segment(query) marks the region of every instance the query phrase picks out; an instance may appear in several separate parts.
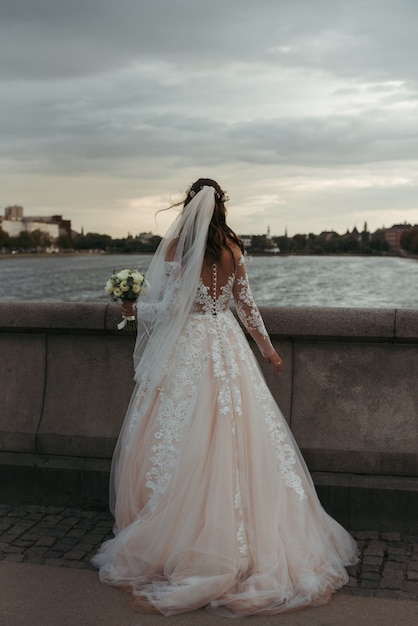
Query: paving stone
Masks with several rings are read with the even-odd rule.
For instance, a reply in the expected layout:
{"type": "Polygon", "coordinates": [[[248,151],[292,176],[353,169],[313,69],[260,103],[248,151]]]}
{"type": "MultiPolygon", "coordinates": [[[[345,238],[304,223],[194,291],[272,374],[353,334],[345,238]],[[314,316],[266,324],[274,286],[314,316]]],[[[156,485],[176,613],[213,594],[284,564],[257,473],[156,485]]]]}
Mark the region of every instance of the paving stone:
{"type": "Polygon", "coordinates": [[[79,543],[79,539],[71,537],[65,536],[57,542],[57,545],[59,545],[63,546],[67,548],[73,547],[79,543]]]}
{"type": "Polygon", "coordinates": [[[410,561],[409,563],[408,570],[414,571],[418,571],[418,561],[410,561]]]}
{"type": "Polygon", "coordinates": [[[379,533],[375,531],[371,530],[367,531],[355,531],[354,533],[354,537],[359,540],[364,539],[377,540],[379,536],[379,533]]]}
{"type": "Polygon", "coordinates": [[[399,554],[389,554],[387,558],[387,562],[395,562],[404,563],[408,561],[408,557],[405,553],[404,555],[399,554]]]}
{"type": "Polygon", "coordinates": [[[26,548],[33,545],[34,541],[30,540],[19,539],[15,541],[13,545],[24,548],[26,548]]]}
{"type": "Polygon", "coordinates": [[[46,514],[59,514],[61,513],[66,510],[62,507],[58,507],[50,505],[44,508],[46,514]]]}
{"type": "Polygon", "coordinates": [[[35,545],[37,546],[41,546],[50,547],[56,543],[56,537],[44,536],[38,539],[35,545]]]}
{"type": "Polygon", "coordinates": [[[77,550],[73,550],[68,552],[65,554],[65,559],[68,560],[73,560],[80,561],[84,559],[86,555],[86,551],[77,550]]]}
{"type": "Polygon", "coordinates": [[[47,548],[42,546],[35,546],[25,550],[24,553],[26,557],[32,557],[36,558],[39,557],[43,557],[43,556],[47,550],[47,548]]]}
{"type": "Polygon", "coordinates": [[[43,523],[46,527],[53,526],[54,526],[59,523],[62,522],[62,516],[58,515],[46,515],[43,519],[43,523]]]}
{"type": "Polygon", "coordinates": [[[360,581],[359,588],[368,589],[377,589],[379,586],[379,581],[377,580],[370,580],[366,579],[360,581]]]}
{"type": "Polygon", "coordinates": [[[398,590],[402,589],[404,574],[402,571],[392,570],[387,570],[385,567],[383,574],[382,579],[379,586],[383,589],[389,589],[398,590]]]}
{"type": "Polygon", "coordinates": [[[65,537],[67,533],[66,533],[65,529],[62,529],[58,527],[54,527],[54,528],[49,529],[47,533],[48,535],[56,538],[61,538],[65,537]]]}
{"type": "Polygon", "coordinates": [[[386,550],[386,546],[385,542],[381,541],[374,540],[369,543],[369,545],[364,549],[364,554],[368,556],[384,556],[386,550]]]}
{"type": "Polygon", "coordinates": [[[382,533],[381,538],[385,541],[400,541],[401,537],[399,532],[384,532],[386,533],[382,533]]]}
{"type": "Polygon", "coordinates": [[[97,550],[97,546],[85,543],[79,543],[77,546],[77,550],[83,551],[87,554],[98,551],[97,550]]]}
{"type": "Polygon", "coordinates": [[[363,565],[361,572],[362,578],[364,574],[369,573],[376,573],[380,572],[381,569],[381,565],[363,565]]]}
{"type": "Polygon", "coordinates": [[[410,581],[417,581],[418,583],[418,571],[410,570],[408,570],[407,573],[407,580],[410,581]]]}
{"type": "Polygon", "coordinates": [[[377,556],[365,556],[363,559],[363,567],[366,565],[377,565],[381,566],[383,562],[383,557],[377,556]]]}
{"type": "Polygon", "coordinates": [[[40,521],[42,518],[43,520],[43,513],[39,512],[32,512],[34,513],[29,513],[26,518],[35,522],[40,521]]]}
{"type": "Polygon", "coordinates": [[[42,565],[46,563],[45,559],[41,557],[31,557],[24,560],[29,563],[38,565],[42,565]]]}
{"type": "Polygon", "coordinates": [[[25,533],[20,539],[25,541],[29,541],[34,542],[38,540],[39,536],[38,534],[29,533],[25,533]]]}
{"type": "Polygon", "coordinates": [[[11,545],[6,545],[6,547],[2,549],[2,552],[5,554],[18,553],[18,554],[22,553],[22,548],[17,546],[11,545]]]}
{"type": "Polygon", "coordinates": [[[390,554],[391,555],[405,555],[408,551],[406,546],[404,545],[400,547],[399,546],[393,547],[395,546],[388,545],[387,548],[388,558],[390,554]]]}
{"type": "Polygon", "coordinates": [[[93,519],[93,518],[97,519],[98,513],[93,511],[80,511],[79,513],[81,518],[88,518],[93,519]]]}
{"type": "Polygon", "coordinates": [[[79,516],[72,516],[70,517],[63,517],[61,522],[63,526],[73,527],[74,526],[81,521],[79,516]]]}
{"type": "Polygon", "coordinates": [[[3,560],[7,562],[23,562],[24,560],[24,556],[21,554],[15,554],[11,553],[6,555],[5,556],[3,560]]]}
{"type": "Polygon", "coordinates": [[[369,597],[373,597],[375,594],[375,589],[362,587],[358,587],[352,590],[352,595],[356,596],[369,597]]]}
{"type": "Polygon", "coordinates": [[[9,544],[13,543],[13,542],[19,538],[20,538],[20,535],[15,533],[7,532],[2,535],[2,542],[9,544]]]}
{"type": "Polygon", "coordinates": [[[387,561],[384,566],[386,571],[389,570],[400,570],[402,571],[406,569],[406,562],[391,561],[387,561]]]}
{"type": "Polygon", "coordinates": [[[417,596],[418,592],[418,582],[412,581],[408,581],[405,586],[405,591],[407,591],[409,593],[416,594],[417,596]]]}
{"type": "Polygon", "coordinates": [[[380,573],[376,572],[373,572],[369,571],[371,572],[366,572],[362,573],[361,577],[361,581],[367,580],[378,581],[379,581],[381,577],[380,573]]]}
{"type": "Polygon", "coordinates": [[[49,550],[44,554],[44,558],[45,558],[52,561],[61,560],[64,554],[64,552],[57,550],[53,549],[55,550],[49,550]]]}
{"type": "Polygon", "coordinates": [[[349,566],[346,568],[347,572],[350,576],[352,576],[356,577],[358,573],[360,570],[360,562],[355,565],[351,566],[349,566]]]}

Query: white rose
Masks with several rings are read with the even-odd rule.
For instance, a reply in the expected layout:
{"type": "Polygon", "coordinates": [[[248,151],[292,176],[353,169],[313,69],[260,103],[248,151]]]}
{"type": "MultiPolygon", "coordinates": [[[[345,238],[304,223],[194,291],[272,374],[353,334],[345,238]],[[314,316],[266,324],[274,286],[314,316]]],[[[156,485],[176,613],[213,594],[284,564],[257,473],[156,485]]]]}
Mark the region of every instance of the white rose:
{"type": "Polygon", "coordinates": [[[134,280],[137,284],[142,285],[144,278],[143,274],[137,271],[135,271],[131,273],[134,280]]]}
{"type": "Polygon", "coordinates": [[[129,291],[130,288],[126,280],[122,280],[119,286],[122,291],[124,292],[129,291]]]}
{"type": "Polygon", "coordinates": [[[115,287],[113,291],[113,295],[116,297],[120,297],[122,295],[122,291],[119,287],[115,287]]]}
{"type": "Polygon", "coordinates": [[[105,287],[105,291],[109,294],[111,295],[113,292],[113,283],[110,278],[106,283],[105,287]]]}
{"type": "Polygon", "coordinates": [[[135,294],[139,294],[141,290],[141,289],[140,285],[139,285],[135,283],[132,285],[132,289],[135,294]]]}
{"type": "Polygon", "coordinates": [[[121,271],[117,273],[117,277],[121,280],[125,280],[129,277],[130,273],[130,271],[126,269],[125,270],[121,270],[121,271]]]}

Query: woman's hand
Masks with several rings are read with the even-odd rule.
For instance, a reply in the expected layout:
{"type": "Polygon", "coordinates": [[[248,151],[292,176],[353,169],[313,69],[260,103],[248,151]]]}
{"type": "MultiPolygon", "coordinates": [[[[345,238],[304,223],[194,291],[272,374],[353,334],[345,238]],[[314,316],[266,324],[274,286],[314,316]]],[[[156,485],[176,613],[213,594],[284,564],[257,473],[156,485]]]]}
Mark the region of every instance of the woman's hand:
{"type": "Polygon", "coordinates": [[[126,300],[122,304],[122,315],[125,317],[136,317],[135,302],[126,300]]]}
{"type": "Polygon", "coordinates": [[[269,363],[273,365],[274,368],[278,374],[281,374],[283,370],[283,362],[281,358],[275,350],[268,359],[267,359],[269,363]]]}

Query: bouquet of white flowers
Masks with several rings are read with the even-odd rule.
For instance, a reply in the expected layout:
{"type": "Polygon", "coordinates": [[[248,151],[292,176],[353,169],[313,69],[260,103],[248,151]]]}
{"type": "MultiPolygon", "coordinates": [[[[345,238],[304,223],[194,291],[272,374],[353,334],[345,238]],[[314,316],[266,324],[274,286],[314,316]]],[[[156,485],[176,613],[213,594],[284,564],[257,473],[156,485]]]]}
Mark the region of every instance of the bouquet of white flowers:
{"type": "MultiPolygon", "coordinates": [[[[129,269],[125,269],[118,272],[114,271],[108,280],[105,286],[106,293],[110,296],[113,301],[122,303],[129,302],[135,303],[141,294],[148,293],[150,286],[144,274],[137,270],[129,269]]],[[[123,321],[117,325],[119,330],[127,326],[128,329],[136,329],[136,318],[133,314],[128,316],[123,315],[123,321]]]]}

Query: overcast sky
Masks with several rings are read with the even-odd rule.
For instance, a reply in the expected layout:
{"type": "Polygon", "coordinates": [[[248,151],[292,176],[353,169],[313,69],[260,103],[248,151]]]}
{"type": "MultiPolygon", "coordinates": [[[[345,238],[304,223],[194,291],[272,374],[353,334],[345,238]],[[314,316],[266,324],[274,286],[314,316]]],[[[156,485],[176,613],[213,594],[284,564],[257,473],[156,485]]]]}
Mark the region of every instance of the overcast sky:
{"type": "Polygon", "coordinates": [[[418,223],[418,0],[0,0],[0,210],[11,204],[23,204],[26,215],[63,214],[76,228],[119,236],[146,231],[162,233],[174,215],[171,211],[154,220],[154,211],[182,198],[183,191],[199,176],[216,178],[229,193],[229,222],[240,233],[264,233],[269,225],[273,235],[315,232],[334,229],[341,233],[367,222],[370,230],[402,222],[418,223]]]}

